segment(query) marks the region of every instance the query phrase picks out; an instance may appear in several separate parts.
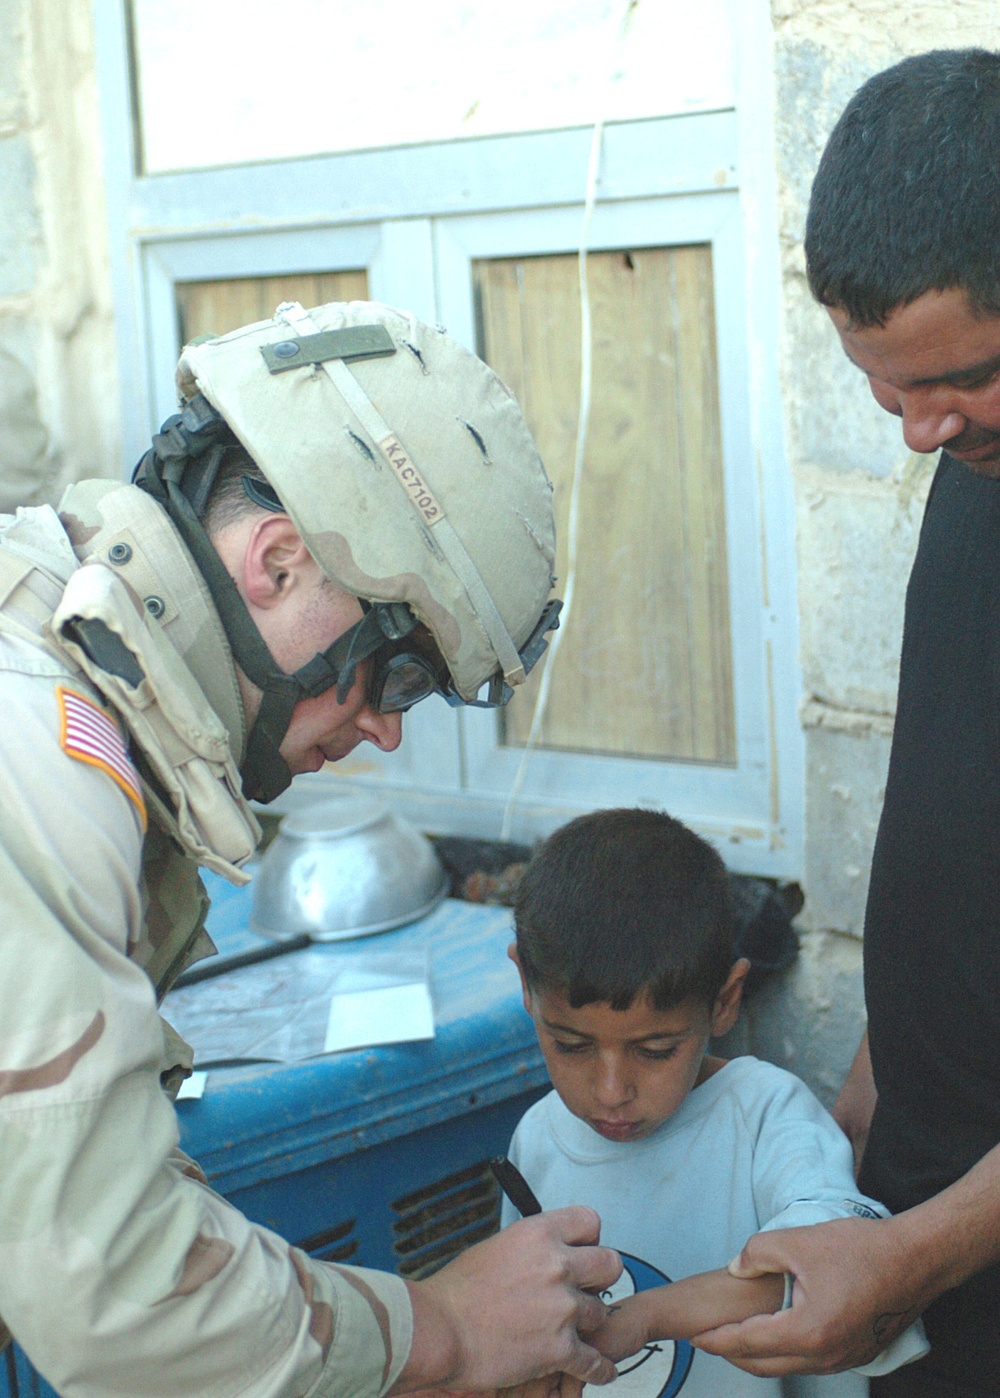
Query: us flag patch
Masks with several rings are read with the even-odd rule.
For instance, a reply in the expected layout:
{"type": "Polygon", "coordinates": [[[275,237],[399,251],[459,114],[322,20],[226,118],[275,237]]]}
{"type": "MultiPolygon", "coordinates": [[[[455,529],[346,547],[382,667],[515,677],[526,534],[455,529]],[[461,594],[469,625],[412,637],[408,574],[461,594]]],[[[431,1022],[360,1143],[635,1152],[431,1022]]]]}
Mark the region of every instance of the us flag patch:
{"type": "Polygon", "coordinates": [[[73,758],[97,767],[106,772],[134,803],[139,810],[144,831],[146,827],[146,810],[139,777],[129,755],[120,731],[112,719],[98,704],[74,691],[58,686],[57,693],[60,711],[61,734],[60,739],[63,751],[73,758]]]}

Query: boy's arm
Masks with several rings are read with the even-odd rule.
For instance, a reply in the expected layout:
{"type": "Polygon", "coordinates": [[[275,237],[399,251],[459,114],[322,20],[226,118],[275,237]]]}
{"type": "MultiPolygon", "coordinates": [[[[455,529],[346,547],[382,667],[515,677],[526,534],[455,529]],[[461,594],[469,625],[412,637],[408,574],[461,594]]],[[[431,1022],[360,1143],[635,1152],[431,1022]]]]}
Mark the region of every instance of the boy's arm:
{"type": "Polygon", "coordinates": [[[724,1269],[694,1275],[660,1287],[642,1291],[610,1307],[608,1315],[597,1330],[587,1333],[586,1340],[606,1356],[616,1362],[636,1353],[649,1343],[659,1340],[687,1339],[720,1325],[736,1323],[757,1315],[772,1314],[782,1308],[785,1294],[784,1274],[769,1274],[747,1279],[735,1277],[724,1269]]]}
{"type": "MultiPolygon", "coordinates": [[[[784,1275],[769,1275],[746,1280],[734,1277],[724,1269],[696,1275],[661,1287],[640,1292],[610,1307],[607,1317],[598,1330],[586,1332],[586,1340],[614,1362],[625,1359],[655,1340],[688,1338],[708,1328],[737,1322],[782,1308],[785,1292],[784,1275]]],[[[578,1398],[584,1382],[564,1374],[556,1374],[518,1387],[492,1391],[489,1398],[578,1398]]],[[[413,1394],[410,1398],[488,1398],[470,1392],[456,1393],[438,1389],[413,1394]]]]}
{"type": "Polygon", "coordinates": [[[586,1381],[563,1374],[558,1373],[510,1387],[485,1391],[459,1390],[437,1388],[419,1390],[410,1394],[408,1398],[580,1398],[586,1381]]]}
{"type": "MultiPolygon", "coordinates": [[[[935,1296],[1000,1255],[1000,1208],[997,1204],[1000,1164],[984,1192],[992,1195],[992,1224],[975,1208],[976,1190],[962,1191],[962,1204],[938,1218],[933,1199],[921,1207],[929,1226],[924,1238],[915,1237],[920,1210],[914,1209],[890,1219],[887,1209],[852,1189],[850,1144],[822,1112],[809,1130],[826,1179],[809,1186],[808,1171],[801,1172],[802,1150],[795,1151],[796,1122],[807,1119],[800,1103],[789,1101],[776,1130],[766,1132],[766,1145],[756,1153],[762,1160],[759,1215],[770,1223],[750,1239],[730,1267],[740,1276],[782,1271],[795,1276],[791,1307],[774,1316],[762,1316],[696,1336],[697,1347],[761,1376],[833,1372],[853,1368],[869,1375],[887,1373],[925,1353],[928,1347],[920,1325],[911,1324],[935,1296]],[[805,1173],[805,1187],[788,1177],[805,1173]],[[792,1202],[778,1210],[783,1192],[792,1202]],[[838,1169],[837,1151],[847,1157],[838,1169]]],[[[852,1067],[853,1087],[863,1088],[870,1070],[865,1040],[852,1067]]],[[[863,1105],[853,1120],[864,1128],[868,1121],[863,1105]]]]}

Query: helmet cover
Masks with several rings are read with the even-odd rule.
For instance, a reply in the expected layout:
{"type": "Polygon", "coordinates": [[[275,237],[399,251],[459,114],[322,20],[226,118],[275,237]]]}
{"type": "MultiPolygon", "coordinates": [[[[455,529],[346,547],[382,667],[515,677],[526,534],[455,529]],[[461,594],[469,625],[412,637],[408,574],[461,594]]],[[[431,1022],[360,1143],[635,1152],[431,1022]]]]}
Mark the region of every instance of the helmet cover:
{"type": "Polygon", "coordinates": [[[200,391],[226,421],[274,488],[310,552],[331,581],[352,595],[374,602],[405,602],[431,631],[460,696],[469,701],[500,668],[518,683],[486,614],[496,614],[516,650],[523,646],[539,620],[551,587],[555,548],[552,487],[522,414],[510,391],[484,363],[441,330],[374,302],[331,303],[304,314],[298,306],[281,307],[274,318],[184,349],[178,368],[178,385],[184,399],[200,391]],[[271,368],[261,347],[269,348],[270,365],[300,336],[357,326],[384,326],[391,340],[391,351],[330,366],[342,377],[347,370],[361,390],[361,398],[343,392],[323,361],[271,368]],[[488,596],[476,590],[447,540],[454,535],[488,596]]]}

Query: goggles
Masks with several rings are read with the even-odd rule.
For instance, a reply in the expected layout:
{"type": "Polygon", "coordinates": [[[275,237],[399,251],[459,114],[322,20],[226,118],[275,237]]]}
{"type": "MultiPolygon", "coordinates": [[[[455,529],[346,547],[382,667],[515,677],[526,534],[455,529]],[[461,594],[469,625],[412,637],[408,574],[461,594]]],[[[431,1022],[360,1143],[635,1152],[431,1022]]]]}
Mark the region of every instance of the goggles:
{"type": "MultiPolygon", "coordinates": [[[[506,705],[514,691],[497,672],[485,685],[485,697],[464,700],[455,689],[449,672],[426,628],[414,621],[410,633],[378,647],[369,657],[367,682],[368,702],[378,712],[386,714],[406,711],[432,694],[438,694],[454,707],[498,708],[506,705]]],[[[520,654],[527,674],[547,647],[546,633],[557,628],[561,601],[554,599],[548,603],[520,654]]]]}

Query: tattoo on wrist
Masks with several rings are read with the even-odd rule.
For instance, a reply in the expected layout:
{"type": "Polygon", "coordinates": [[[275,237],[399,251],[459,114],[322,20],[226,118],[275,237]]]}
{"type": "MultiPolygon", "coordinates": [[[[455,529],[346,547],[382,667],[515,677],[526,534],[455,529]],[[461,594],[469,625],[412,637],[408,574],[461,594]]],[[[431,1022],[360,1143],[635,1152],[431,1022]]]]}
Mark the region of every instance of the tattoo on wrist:
{"type": "Polygon", "coordinates": [[[872,1330],[873,1336],[883,1349],[915,1319],[918,1313],[915,1309],[896,1313],[885,1313],[879,1316],[874,1320],[872,1330]]]}

